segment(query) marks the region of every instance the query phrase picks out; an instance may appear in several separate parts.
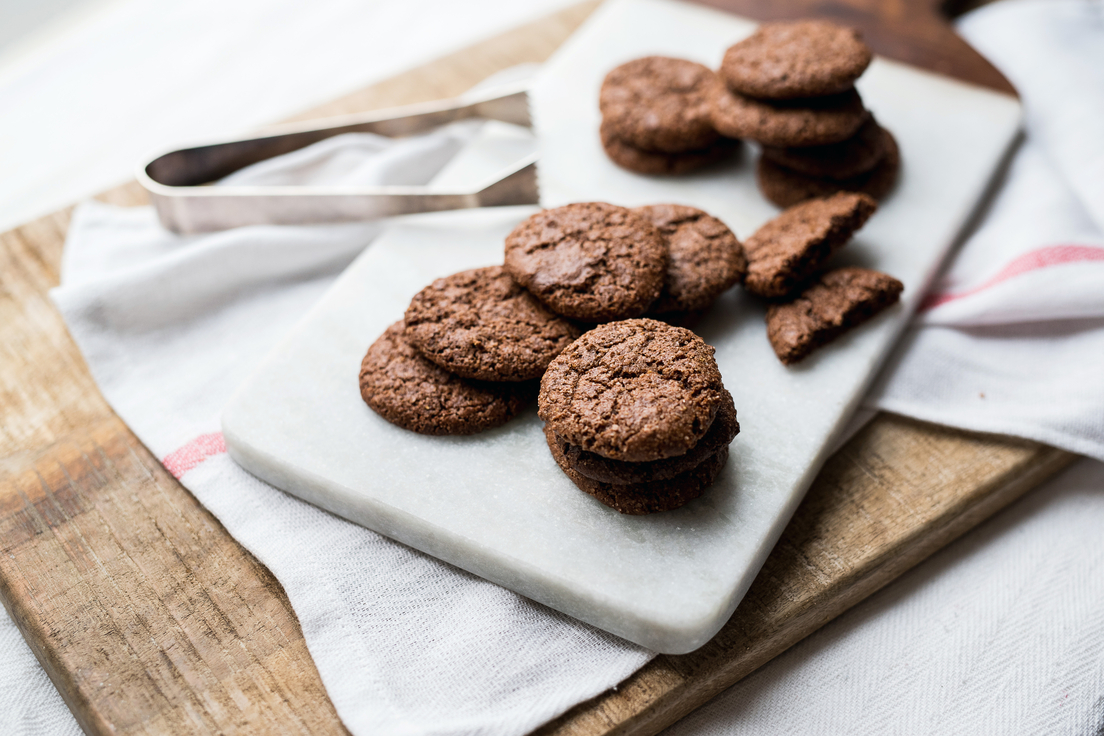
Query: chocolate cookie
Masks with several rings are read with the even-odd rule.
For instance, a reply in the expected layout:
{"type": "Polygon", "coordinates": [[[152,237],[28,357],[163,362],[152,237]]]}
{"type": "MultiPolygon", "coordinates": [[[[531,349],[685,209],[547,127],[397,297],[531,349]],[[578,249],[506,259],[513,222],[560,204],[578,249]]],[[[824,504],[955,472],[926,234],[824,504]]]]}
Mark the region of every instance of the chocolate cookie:
{"type": "Polygon", "coordinates": [[[621,319],[642,315],[661,292],[666,269],[667,249],[662,236],[651,223],[626,208],[604,203],[578,203],[539,212],[520,224],[506,239],[505,269],[551,310],[568,317],[593,322],[621,319]]]}
{"type": "Polygon", "coordinates": [[[603,504],[627,515],[642,515],[675,509],[700,496],[714,481],[726,463],[729,451],[727,446],[722,447],[691,470],[667,480],[622,485],[605,483],[588,478],[571,469],[553,437],[553,433],[546,426],[545,431],[551,453],[554,459],[568,477],[579,489],[593,496],[603,504]]]}
{"type": "Polygon", "coordinates": [[[747,262],[741,245],[734,234],[723,222],[703,211],[688,206],[673,204],[660,204],[636,208],[632,211],[642,215],[656,226],[667,242],[668,262],[664,290],[648,312],[656,314],[702,310],[710,306],[720,294],[740,281],[746,272],[747,262]]]}
{"type": "Polygon", "coordinates": [[[547,309],[519,284],[500,265],[466,271],[436,280],[413,298],[405,314],[405,337],[423,356],[449,371],[465,378],[493,381],[520,381],[539,378],[550,361],[579,335],[579,331],[572,323],[547,309]]]}
{"type": "Polygon", "coordinates": [[[757,166],[757,179],[759,187],[764,196],[779,207],[789,207],[812,198],[829,196],[838,192],[860,192],[880,201],[893,189],[899,175],[900,159],[898,148],[895,139],[886,131],[887,150],[882,160],[870,171],[852,178],[841,180],[808,176],[786,168],[761,156],[757,166]]]}
{"type": "Polygon", "coordinates": [[[702,65],[688,60],[658,56],[649,56],[622,64],[608,73],[601,87],[599,105],[603,118],[620,140],[633,147],[647,151],[674,153],[703,149],[711,145],[719,137],[710,120],[707,92],[715,77],[714,72],[702,65]]]}
{"type": "Polygon", "coordinates": [[[785,297],[797,289],[820,268],[822,263],[836,250],[847,242],[875,211],[877,202],[865,194],[839,193],[826,198],[810,200],[786,210],[756,231],[744,244],[749,263],[744,286],[750,293],[769,298],[785,297]]]}
{"type": "Polygon", "coordinates": [[[854,267],[833,270],[823,274],[793,302],[769,306],[766,317],[768,338],[776,354],[784,364],[789,365],[800,361],[815,349],[829,342],[847,330],[866,321],[887,307],[897,302],[904,285],[895,278],[876,271],[854,267]]]}
{"type": "Polygon", "coordinates": [[[858,176],[875,168],[883,159],[892,144],[892,136],[870,116],[855,135],[841,143],[799,148],[784,148],[763,146],[762,156],[781,166],[808,176],[844,180],[858,176]]]}
{"type": "Polygon", "coordinates": [[[678,175],[690,172],[726,158],[736,150],[740,142],[726,138],[719,138],[706,148],[678,153],[666,153],[649,151],[635,147],[618,138],[610,125],[603,121],[600,131],[601,142],[607,155],[614,163],[623,168],[636,173],[651,175],[678,175]]]}
{"type": "Polygon", "coordinates": [[[705,435],[723,401],[724,391],[720,373],[713,357],[714,349],[691,331],[648,319],[633,319],[602,325],[584,334],[551,362],[541,381],[537,412],[550,429],[569,443],[608,458],[630,462],[646,462],[685,454],[705,435]]]}
{"type": "Polygon", "coordinates": [[[531,399],[536,389],[535,382],[517,383],[493,383],[470,381],[451,374],[423,357],[405,339],[403,322],[399,321],[388,328],[369,348],[362,362],[359,377],[361,396],[367,405],[388,421],[405,429],[428,435],[472,434],[501,425],[517,414],[531,399]]]}
{"type": "Polygon", "coordinates": [[[872,58],[872,50],[863,42],[859,30],[838,26],[825,20],[807,20],[794,22],[764,23],[750,36],[726,50],[719,74],[731,89],[749,97],[769,99],[788,99],[829,95],[847,90],[866,69],[872,58]]]}
{"type": "Polygon", "coordinates": [[[624,485],[666,480],[688,472],[723,447],[727,447],[739,432],[736,410],[731,395],[725,389],[722,403],[708,431],[699,442],[684,455],[643,463],[631,463],[610,459],[580,449],[552,433],[548,440],[556,442],[569,468],[584,477],[599,482],[624,485]]]}
{"type": "Polygon", "coordinates": [[[725,136],[751,139],[766,145],[782,147],[795,147],[821,145],[840,142],[854,135],[865,120],[867,113],[857,92],[853,89],[832,96],[768,102],[744,96],[730,90],[721,82],[713,85],[710,95],[712,121],[717,130],[725,136]]]}

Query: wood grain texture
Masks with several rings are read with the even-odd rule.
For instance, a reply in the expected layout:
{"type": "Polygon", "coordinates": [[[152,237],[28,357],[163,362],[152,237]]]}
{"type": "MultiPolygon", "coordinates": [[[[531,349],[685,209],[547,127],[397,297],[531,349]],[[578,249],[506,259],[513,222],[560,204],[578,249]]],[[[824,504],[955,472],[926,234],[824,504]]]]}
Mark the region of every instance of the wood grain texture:
{"type": "Polygon", "coordinates": [[[38,658],[87,733],[344,733],[306,648],[299,626],[276,579],[230,537],[222,526],[169,476],[117,418],[109,418],[51,446],[9,470],[0,486],[0,593],[38,658]]]}
{"type": "MultiPolygon", "coordinates": [[[[140,444],[103,401],[46,291],[57,283],[62,247],[71,212],[67,209],[0,236],[0,597],[84,729],[90,733],[324,733],[344,730],[326,697],[295,617],[279,584],[140,444]]],[[[546,733],[652,733],[686,713],[839,614],[1070,461],[1070,455],[1031,443],[960,433],[882,414],[828,463],[737,613],[715,641],[691,655],[658,658],[612,692],[586,703],[541,730],[546,733]]],[[[495,71],[521,62],[544,60],[597,5],[590,1],[295,117],[305,119],[454,96],[495,71]]],[[[881,47],[868,29],[868,36],[883,53],[927,66],[911,49],[949,44],[926,30],[928,41],[902,41],[897,50],[881,47]]],[[[912,12],[896,1],[854,2],[846,7],[902,18],[912,12]]],[[[132,183],[100,197],[119,205],[144,204],[145,192],[132,183]]],[[[752,17],[775,17],[783,4],[758,1],[739,8],[752,17]]],[[[834,15],[817,3],[795,0],[784,5],[803,15],[834,15]]],[[[951,48],[952,65],[963,55],[951,48]]]]}

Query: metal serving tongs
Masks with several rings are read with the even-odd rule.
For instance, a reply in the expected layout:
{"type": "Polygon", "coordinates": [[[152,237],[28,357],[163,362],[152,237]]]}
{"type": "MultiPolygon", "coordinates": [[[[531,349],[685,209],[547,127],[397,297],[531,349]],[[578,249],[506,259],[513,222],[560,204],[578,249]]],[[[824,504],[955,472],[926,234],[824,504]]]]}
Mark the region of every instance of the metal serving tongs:
{"type": "Polygon", "coordinates": [[[344,133],[367,132],[396,137],[425,132],[453,121],[471,118],[488,118],[531,128],[527,84],[515,83],[452,99],[270,128],[262,136],[203,144],[162,154],[138,168],[137,179],[149,192],[163,226],[178,233],[202,232],[256,224],[297,224],[358,221],[404,214],[481,207],[538,203],[536,155],[529,156],[500,171],[473,191],[432,191],[424,186],[206,186],[248,165],[306,147],[321,140],[344,133]]]}

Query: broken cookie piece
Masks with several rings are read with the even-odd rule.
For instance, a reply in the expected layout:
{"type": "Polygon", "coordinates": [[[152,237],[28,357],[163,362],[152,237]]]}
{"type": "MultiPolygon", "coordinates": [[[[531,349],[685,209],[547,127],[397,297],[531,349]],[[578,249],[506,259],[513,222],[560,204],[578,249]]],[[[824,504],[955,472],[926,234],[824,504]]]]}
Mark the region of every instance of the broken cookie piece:
{"type": "Polygon", "coordinates": [[[830,255],[845,244],[876,210],[877,204],[873,198],[861,193],[841,192],[828,197],[810,200],[789,208],[765,224],[743,243],[748,262],[748,269],[744,286],[750,293],[767,298],[783,298],[797,291],[821,266],[830,255]]]}
{"type": "Polygon", "coordinates": [[[855,267],[847,267],[826,272],[792,302],[772,305],[768,309],[766,317],[768,338],[777,356],[786,365],[797,363],[819,347],[826,344],[851,328],[857,326],[898,301],[904,285],[898,280],[878,271],[855,267]]]}

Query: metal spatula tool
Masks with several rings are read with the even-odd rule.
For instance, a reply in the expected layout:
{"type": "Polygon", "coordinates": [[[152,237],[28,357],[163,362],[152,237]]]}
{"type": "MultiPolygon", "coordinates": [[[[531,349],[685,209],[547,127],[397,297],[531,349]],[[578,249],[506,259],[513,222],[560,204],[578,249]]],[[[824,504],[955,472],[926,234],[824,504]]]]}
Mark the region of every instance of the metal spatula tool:
{"type": "Polygon", "coordinates": [[[148,190],[163,226],[178,233],[196,233],[257,224],[298,224],[360,221],[398,215],[445,210],[538,203],[538,191],[535,153],[515,162],[467,191],[443,191],[422,186],[358,186],[354,185],[270,186],[209,186],[214,182],[248,165],[297,150],[339,134],[368,132],[398,138],[425,132],[454,121],[473,118],[491,119],[531,128],[527,82],[497,86],[493,89],[446,100],[275,127],[259,136],[201,144],[165,153],[140,166],[136,178],[148,190]]]}

